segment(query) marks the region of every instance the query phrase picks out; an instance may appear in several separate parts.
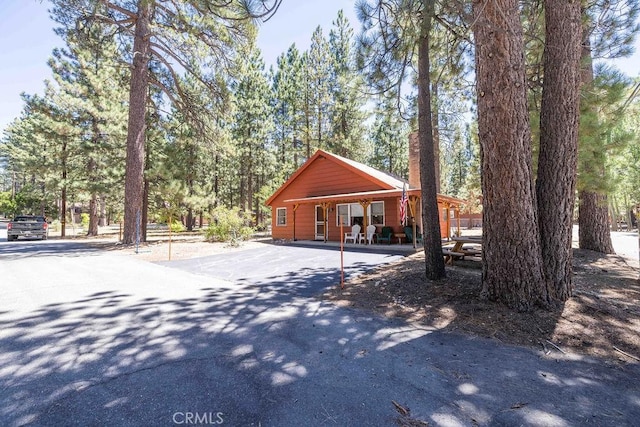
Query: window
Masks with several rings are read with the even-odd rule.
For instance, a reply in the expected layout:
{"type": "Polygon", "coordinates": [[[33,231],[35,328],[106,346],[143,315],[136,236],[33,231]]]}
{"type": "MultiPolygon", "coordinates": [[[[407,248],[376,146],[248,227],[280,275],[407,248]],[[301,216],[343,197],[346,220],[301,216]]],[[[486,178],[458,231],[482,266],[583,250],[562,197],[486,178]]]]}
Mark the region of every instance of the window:
{"type": "Polygon", "coordinates": [[[341,204],[343,205],[337,205],[337,226],[341,226],[339,225],[342,224],[345,226],[350,226],[349,205],[345,204],[341,204]]]}
{"type": "Polygon", "coordinates": [[[276,211],[276,225],[279,226],[286,226],[286,213],[287,209],[285,208],[277,208],[276,211]]]}
{"type": "Polygon", "coordinates": [[[357,224],[361,226],[362,228],[364,221],[364,211],[362,206],[358,203],[354,203],[349,205],[350,211],[350,221],[352,225],[357,224]]]}
{"type": "Polygon", "coordinates": [[[369,208],[370,214],[370,224],[379,225],[384,225],[384,202],[372,202],[369,208]]]}
{"type": "MultiPolygon", "coordinates": [[[[355,224],[364,225],[364,211],[362,206],[358,203],[352,203],[348,204],[338,204],[336,208],[336,225],[339,226],[342,221],[344,226],[351,226],[355,224]]],[[[381,225],[384,225],[384,202],[372,202],[367,209],[367,224],[381,225]]]]}

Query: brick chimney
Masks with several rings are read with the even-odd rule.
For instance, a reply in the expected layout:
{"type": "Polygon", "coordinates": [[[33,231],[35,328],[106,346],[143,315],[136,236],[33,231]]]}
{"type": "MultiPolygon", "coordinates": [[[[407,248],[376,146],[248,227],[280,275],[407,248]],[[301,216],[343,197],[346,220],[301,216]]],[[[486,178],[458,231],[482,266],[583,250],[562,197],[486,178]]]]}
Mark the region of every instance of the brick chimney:
{"type": "Polygon", "coordinates": [[[417,131],[409,134],[409,144],[408,163],[409,175],[408,179],[410,188],[421,188],[420,177],[420,155],[418,133],[417,131]]]}

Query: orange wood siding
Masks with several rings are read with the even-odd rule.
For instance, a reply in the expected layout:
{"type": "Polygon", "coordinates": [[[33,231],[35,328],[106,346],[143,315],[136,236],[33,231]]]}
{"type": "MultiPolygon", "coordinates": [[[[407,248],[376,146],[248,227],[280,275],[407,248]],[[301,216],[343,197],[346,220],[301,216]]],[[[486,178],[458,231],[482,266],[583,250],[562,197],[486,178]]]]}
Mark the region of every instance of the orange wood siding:
{"type": "MultiPolygon", "coordinates": [[[[275,201],[273,208],[272,231],[272,237],[275,239],[282,239],[291,240],[294,238],[293,215],[293,205],[277,205],[275,201]],[[287,207],[287,226],[276,226],[276,207],[287,207]]],[[[315,205],[311,204],[301,204],[296,211],[295,226],[295,238],[299,240],[315,240],[315,205]]],[[[403,232],[399,216],[399,198],[386,198],[375,201],[383,201],[385,206],[385,225],[392,227],[395,233],[401,233],[403,232]]],[[[328,216],[328,240],[333,241],[340,241],[340,231],[337,222],[337,215],[336,204],[332,202],[328,216]]],[[[439,213],[441,238],[447,238],[447,224],[445,220],[445,209],[444,204],[438,203],[439,213]]],[[[420,219],[420,215],[416,218],[417,224],[421,229],[420,219]]],[[[451,220],[448,226],[455,227],[455,220],[451,220]]],[[[350,231],[350,227],[346,227],[346,231],[350,231]]],[[[377,232],[381,232],[379,226],[377,232]]]]}
{"type": "MultiPolygon", "coordinates": [[[[315,240],[315,205],[311,204],[301,204],[296,211],[295,238],[299,240],[315,240]]],[[[276,226],[276,208],[286,206],[278,206],[275,201],[273,208],[272,231],[272,237],[275,239],[284,239],[289,240],[293,239],[293,206],[287,205],[287,226],[276,226]]],[[[399,198],[395,198],[375,199],[384,202],[385,210],[385,225],[390,226],[398,233],[402,232],[402,228],[399,223],[399,198]]],[[[328,239],[332,241],[340,241],[340,228],[337,222],[337,211],[335,203],[331,203],[328,215],[327,230],[328,228],[328,239]]],[[[344,231],[350,231],[350,225],[344,231]]],[[[378,226],[378,232],[380,232],[380,226],[378,226]]]]}
{"type": "Polygon", "coordinates": [[[272,202],[272,207],[284,200],[289,199],[356,192],[379,190],[384,189],[361,176],[345,168],[330,160],[320,157],[311,164],[272,202]]]}
{"type": "MultiPolygon", "coordinates": [[[[344,193],[380,190],[385,189],[378,185],[326,158],[319,157],[311,164],[271,202],[272,210],[272,238],[277,239],[293,239],[293,204],[285,203],[284,200],[344,193]],[[280,207],[287,207],[287,226],[276,226],[276,209],[280,207]]],[[[295,238],[301,240],[313,240],[315,236],[315,204],[301,204],[296,212],[295,238]]],[[[328,230],[330,240],[339,240],[339,232],[336,222],[335,204],[332,204],[333,212],[329,212],[328,230]]],[[[386,202],[384,210],[388,209],[386,202]]]]}
{"type": "MultiPolygon", "coordinates": [[[[294,204],[284,202],[285,200],[321,196],[380,190],[386,189],[349,169],[320,155],[314,160],[278,194],[270,203],[272,210],[272,238],[277,239],[283,239],[290,240],[294,239],[294,204]],[[287,208],[285,227],[276,225],[277,208],[287,208]]],[[[316,227],[315,218],[315,203],[304,203],[299,205],[295,213],[295,240],[314,240],[316,227]]],[[[385,225],[391,226],[396,233],[403,233],[399,215],[399,196],[390,198],[376,198],[375,201],[383,201],[385,206],[385,225]]],[[[328,239],[332,241],[339,241],[341,237],[337,219],[336,203],[331,203],[327,221],[328,239]]],[[[441,237],[446,238],[448,234],[447,225],[443,215],[444,204],[438,202],[441,233],[441,237]]],[[[418,203],[416,217],[417,224],[421,226],[421,208],[418,203]]]]}

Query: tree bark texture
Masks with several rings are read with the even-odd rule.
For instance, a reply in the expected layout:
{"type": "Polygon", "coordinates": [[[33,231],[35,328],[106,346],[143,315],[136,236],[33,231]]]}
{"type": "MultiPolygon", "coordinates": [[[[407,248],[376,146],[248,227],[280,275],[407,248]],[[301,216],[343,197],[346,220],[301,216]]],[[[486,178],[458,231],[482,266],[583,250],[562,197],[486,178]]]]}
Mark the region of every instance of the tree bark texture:
{"type": "MultiPolygon", "coordinates": [[[[607,195],[598,193],[587,188],[582,188],[579,193],[578,223],[579,227],[579,248],[607,254],[615,253],[612,245],[609,225],[608,206],[608,200],[607,195]]],[[[581,72],[582,86],[588,90],[592,87],[594,82],[593,63],[590,42],[588,36],[588,31],[584,31],[581,60],[582,68],[581,72]]],[[[604,156],[602,152],[589,157],[596,160],[581,167],[580,173],[589,174],[605,178],[605,165],[604,156]]],[[[581,147],[582,150],[604,150],[603,143],[598,147],[581,147]]],[[[589,105],[584,105],[583,108],[593,108],[589,105]]]]}
{"type": "Polygon", "coordinates": [[[143,203],[140,228],[141,227],[140,235],[141,237],[141,241],[147,241],[147,234],[149,198],[149,180],[145,177],[143,180],[143,203]]]}
{"type": "Polygon", "coordinates": [[[87,236],[98,236],[98,217],[99,213],[98,206],[99,208],[98,202],[99,204],[98,198],[96,194],[92,194],[89,203],[89,223],[87,232],[87,236]]]}
{"type": "Polygon", "coordinates": [[[130,88],[125,179],[125,197],[123,243],[128,244],[135,242],[136,237],[137,219],[142,217],[144,182],[143,184],[145,149],[146,107],[149,81],[148,65],[150,57],[150,24],[154,2],[143,0],[138,0],[138,13],[135,27],[133,51],[134,49],[130,88]]]}
{"type": "MultiPolygon", "coordinates": [[[[89,221],[87,233],[87,236],[98,236],[98,198],[94,188],[91,191],[91,196],[89,204],[89,221]]],[[[96,180],[97,166],[96,160],[90,156],[87,167],[87,174],[92,182],[96,180]]],[[[94,122],[94,144],[98,144],[98,134],[96,129],[95,120],[94,122]]]]}
{"type": "Polygon", "coordinates": [[[99,210],[99,220],[98,225],[103,227],[109,225],[107,221],[107,208],[106,197],[104,194],[100,197],[99,210]]]}
{"type": "Polygon", "coordinates": [[[419,41],[418,72],[418,134],[420,150],[420,173],[422,201],[423,237],[425,252],[426,275],[428,279],[435,280],[445,277],[446,273],[442,251],[437,194],[434,141],[433,133],[429,74],[430,70],[429,55],[429,48],[431,24],[433,9],[432,0],[424,0],[423,5],[423,11],[421,33],[419,41]]]}
{"type": "Polygon", "coordinates": [[[61,236],[62,238],[66,237],[66,228],[67,220],[66,222],[67,206],[67,158],[68,154],[67,149],[67,141],[68,140],[64,139],[62,149],[62,178],[63,184],[61,194],[61,236]]]}
{"type": "MultiPolygon", "coordinates": [[[[67,206],[67,193],[66,184],[62,187],[61,196],[61,216],[60,214],[61,222],[61,238],[66,238],[66,228],[67,220],[66,222],[67,206]]],[[[62,174],[66,177],[66,172],[62,174]]]]}
{"type": "Polygon", "coordinates": [[[606,195],[588,191],[581,191],[579,194],[579,248],[586,249],[607,254],[611,254],[615,253],[612,244],[610,232],[608,207],[606,195]]]}
{"type": "MultiPolygon", "coordinates": [[[[440,159],[440,131],[439,110],[440,108],[436,101],[436,106],[435,111],[432,111],[432,119],[434,156],[435,177],[436,189],[436,193],[440,193],[441,180],[440,159]]],[[[438,99],[438,85],[434,81],[431,85],[430,99],[438,99]]]]}
{"type": "Polygon", "coordinates": [[[540,148],[536,186],[543,266],[551,297],[564,302],[572,295],[572,238],[573,216],[575,201],[580,106],[580,66],[582,31],[580,2],[573,0],[546,0],[544,7],[546,32],[544,54],[544,73],[540,125],[540,148]]]}
{"type": "Polygon", "coordinates": [[[531,138],[527,102],[523,36],[517,0],[482,0],[473,2],[478,106],[478,122],[481,158],[483,206],[483,253],[482,270],[483,295],[521,311],[531,309],[534,304],[547,305],[548,295],[544,279],[532,174],[531,138]]]}

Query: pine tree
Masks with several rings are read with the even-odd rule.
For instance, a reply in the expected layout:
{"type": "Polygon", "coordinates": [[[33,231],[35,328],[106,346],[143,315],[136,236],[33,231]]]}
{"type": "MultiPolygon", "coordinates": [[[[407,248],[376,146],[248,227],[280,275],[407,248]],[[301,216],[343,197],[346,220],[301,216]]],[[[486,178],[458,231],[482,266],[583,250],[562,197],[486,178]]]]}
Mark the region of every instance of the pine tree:
{"type": "Polygon", "coordinates": [[[614,253],[610,235],[609,204],[609,194],[612,189],[608,158],[625,146],[630,137],[619,130],[624,117],[621,106],[625,99],[630,82],[618,71],[602,66],[595,68],[594,77],[588,91],[583,91],[580,131],[580,148],[578,160],[579,222],[579,237],[580,247],[605,253],[614,253]]]}
{"type": "Polygon", "coordinates": [[[47,138],[49,129],[46,117],[32,108],[36,101],[25,98],[26,104],[21,117],[13,121],[5,130],[0,150],[0,155],[6,168],[12,172],[12,200],[15,208],[18,212],[45,215],[53,214],[50,191],[51,187],[47,185],[51,176],[55,176],[58,170],[53,163],[47,153],[47,138]]]}
{"type": "Polygon", "coordinates": [[[200,80],[209,90],[213,98],[220,95],[219,81],[215,77],[215,72],[229,63],[234,58],[235,45],[245,43],[253,32],[250,20],[258,17],[267,18],[277,10],[281,0],[272,0],[264,2],[227,2],[186,0],[182,2],[163,2],[151,0],[138,0],[134,3],[123,0],[104,2],[97,0],[54,0],[54,14],[60,23],[70,28],[80,25],[90,25],[95,22],[105,22],[113,25],[118,35],[127,41],[123,45],[133,49],[125,55],[131,62],[131,67],[125,186],[125,200],[124,243],[132,243],[136,234],[136,223],[143,207],[144,189],[145,132],[148,94],[150,83],[161,87],[174,105],[196,118],[198,112],[189,109],[189,100],[181,97],[183,93],[174,63],[200,80]],[[214,75],[202,74],[201,71],[211,71],[214,75]],[[162,70],[152,75],[150,69],[162,70]],[[204,64],[206,67],[194,67],[193,64],[204,64]]]}
{"type": "Polygon", "coordinates": [[[282,175],[279,179],[281,183],[297,169],[301,164],[300,160],[301,154],[304,123],[302,114],[303,108],[303,98],[299,95],[305,93],[303,75],[303,69],[302,58],[296,46],[292,45],[285,54],[280,55],[277,60],[277,69],[272,74],[273,105],[275,130],[274,135],[274,141],[277,146],[279,167],[282,175]]]}
{"type": "Polygon", "coordinates": [[[625,99],[621,106],[615,110],[621,120],[611,131],[612,139],[618,140],[624,138],[626,143],[609,158],[609,168],[614,197],[617,203],[615,208],[617,220],[626,222],[628,230],[632,230],[634,221],[637,228],[637,217],[640,213],[635,208],[640,205],[640,144],[634,143],[640,133],[640,100],[637,96],[640,92],[640,84],[636,78],[629,90],[624,92],[625,99]]]}
{"type": "Polygon", "coordinates": [[[474,3],[474,32],[476,47],[476,64],[478,107],[478,126],[481,150],[483,209],[483,294],[492,299],[498,300],[518,310],[528,310],[536,303],[547,305],[548,299],[543,270],[531,166],[531,138],[527,104],[527,95],[523,35],[518,2],[514,0],[499,0],[474,3]]]}
{"type": "Polygon", "coordinates": [[[434,8],[434,2],[430,0],[416,1],[400,0],[395,2],[374,1],[372,5],[366,2],[359,3],[359,17],[363,26],[363,32],[359,40],[358,65],[363,69],[367,69],[369,83],[381,92],[392,92],[400,99],[402,86],[409,75],[415,57],[418,64],[418,71],[416,76],[418,91],[417,99],[418,107],[418,136],[420,143],[420,158],[422,198],[422,216],[424,235],[426,276],[431,280],[446,276],[440,236],[439,214],[437,202],[437,193],[434,138],[432,119],[429,49],[434,8]]]}
{"type": "Polygon", "coordinates": [[[550,297],[560,301],[566,301],[572,294],[572,232],[577,168],[580,90],[581,14],[579,3],[572,0],[547,0],[545,4],[545,18],[544,73],[540,122],[540,149],[536,185],[536,192],[543,266],[550,297]]]}
{"type": "Polygon", "coordinates": [[[580,183],[578,219],[579,225],[579,247],[603,253],[613,253],[614,249],[611,243],[607,193],[596,187],[587,185],[590,182],[603,182],[606,176],[606,139],[592,138],[598,132],[592,132],[598,125],[589,118],[597,115],[597,106],[588,103],[589,93],[594,91],[594,81],[593,60],[600,58],[614,58],[629,55],[633,39],[638,30],[637,16],[640,11],[640,6],[637,0],[604,0],[591,3],[588,8],[583,8],[583,46],[581,58],[582,70],[581,80],[583,93],[581,105],[580,154],[578,170],[580,183]]]}
{"type": "MultiPolygon", "coordinates": [[[[323,34],[322,28],[319,25],[313,33],[310,47],[306,57],[307,91],[309,99],[310,121],[309,125],[310,137],[314,147],[322,149],[327,149],[331,150],[330,143],[330,125],[331,113],[329,108],[331,101],[331,72],[333,65],[329,44],[323,34]]],[[[314,150],[309,149],[307,154],[314,150]]]]}
{"type": "Polygon", "coordinates": [[[49,62],[58,88],[58,104],[67,109],[67,126],[81,129],[78,139],[77,154],[83,164],[84,173],[77,176],[75,185],[80,191],[85,192],[89,203],[89,223],[87,234],[91,236],[97,235],[100,216],[100,206],[118,186],[124,174],[123,168],[119,168],[124,156],[125,121],[126,79],[124,71],[117,63],[117,48],[110,34],[104,26],[96,25],[79,31],[66,31],[60,28],[58,32],[66,42],[68,48],[55,50],[53,57],[49,62]]]}
{"type": "Polygon", "coordinates": [[[368,164],[376,168],[397,176],[407,177],[408,169],[408,139],[409,129],[408,122],[400,117],[397,110],[395,99],[379,95],[374,114],[375,119],[369,131],[369,139],[372,145],[370,157],[368,164]]]}
{"type": "Polygon", "coordinates": [[[91,34],[86,28],[82,31],[67,32],[62,29],[56,30],[66,43],[66,49],[55,49],[49,62],[55,82],[45,82],[45,96],[25,96],[26,105],[24,114],[25,124],[30,122],[29,143],[37,151],[46,150],[45,172],[40,175],[44,181],[42,185],[60,201],[60,217],[62,225],[62,236],[65,235],[68,194],[76,201],[88,202],[90,208],[89,235],[96,235],[100,214],[99,205],[105,206],[107,198],[119,188],[117,184],[125,171],[117,166],[122,165],[125,129],[123,125],[126,112],[124,104],[125,96],[123,71],[114,60],[116,49],[110,34],[104,34],[104,28],[97,25],[91,28],[91,34]]]}
{"type": "Polygon", "coordinates": [[[251,46],[240,66],[240,75],[238,80],[234,85],[235,112],[234,137],[236,141],[239,179],[240,208],[246,212],[251,212],[255,215],[259,209],[255,203],[254,196],[264,184],[265,177],[270,175],[274,168],[268,141],[273,125],[271,118],[272,114],[269,102],[272,98],[271,88],[264,72],[264,65],[259,48],[251,46]]]}
{"type": "Polygon", "coordinates": [[[468,135],[465,134],[461,124],[456,124],[449,143],[443,145],[443,168],[442,172],[444,178],[443,193],[457,197],[461,197],[464,188],[470,171],[471,163],[473,159],[473,154],[470,150],[468,135]]]}
{"type": "Polygon", "coordinates": [[[357,160],[364,160],[366,154],[363,139],[365,116],[363,112],[364,101],[361,94],[364,81],[356,70],[355,64],[353,31],[344,15],[341,9],[329,34],[329,46],[332,59],[332,67],[329,81],[331,100],[329,113],[331,117],[330,132],[330,141],[327,146],[331,151],[345,157],[357,160]]]}

